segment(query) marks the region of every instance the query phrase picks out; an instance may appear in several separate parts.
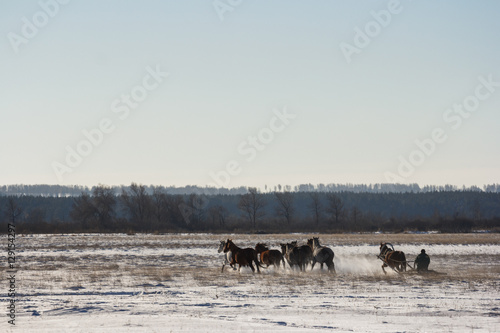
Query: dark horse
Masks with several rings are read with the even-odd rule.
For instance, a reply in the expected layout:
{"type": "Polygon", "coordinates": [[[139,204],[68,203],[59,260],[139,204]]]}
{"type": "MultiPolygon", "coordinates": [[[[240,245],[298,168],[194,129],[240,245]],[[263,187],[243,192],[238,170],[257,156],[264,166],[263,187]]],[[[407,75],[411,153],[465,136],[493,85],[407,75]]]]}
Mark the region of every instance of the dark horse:
{"type": "Polygon", "coordinates": [[[335,266],[333,262],[334,256],[334,252],[330,248],[326,247],[320,245],[318,236],[311,239],[309,239],[307,243],[311,248],[313,252],[313,260],[311,270],[313,269],[316,262],[320,263],[321,270],[323,269],[323,265],[325,262],[328,268],[328,271],[335,273],[335,266]]]}
{"type": "Polygon", "coordinates": [[[225,254],[230,250],[233,254],[231,260],[231,264],[239,264],[238,270],[239,272],[242,266],[249,266],[255,273],[255,269],[252,263],[255,263],[258,272],[260,273],[259,267],[260,265],[257,259],[257,253],[254,249],[250,248],[246,248],[244,249],[240,248],[233,243],[232,240],[228,239],[223,250],[225,254]]]}
{"type": "Polygon", "coordinates": [[[294,266],[298,266],[301,271],[305,271],[307,264],[312,262],[313,256],[312,249],[307,245],[297,246],[297,241],[285,244],[280,244],[283,252],[292,270],[294,266]]]}
{"type": "Polygon", "coordinates": [[[384,268],[386,267],[390,267],[397,272],[401,272],[406,271],[406,264],[407,266],[406,258],[404,252],[400,251],[395,251],[391,243],[380,243],[380,254],[377,256],[384,262],[382,268],[385,274],[387,274],[384,268]]]}
{"type": "Polygon", "coordinates": [[[255,247],[255,249],[258,255],[260,254],[260,262],[266,264],[268,268],[271,265],[279,269],[280,268],[280,264],[282,261],[283,265],[283,268],[285,268],[285,264],[283,256],[281,252],[277,250],[269,250],[265,243],[258,243],[255,247]]]}

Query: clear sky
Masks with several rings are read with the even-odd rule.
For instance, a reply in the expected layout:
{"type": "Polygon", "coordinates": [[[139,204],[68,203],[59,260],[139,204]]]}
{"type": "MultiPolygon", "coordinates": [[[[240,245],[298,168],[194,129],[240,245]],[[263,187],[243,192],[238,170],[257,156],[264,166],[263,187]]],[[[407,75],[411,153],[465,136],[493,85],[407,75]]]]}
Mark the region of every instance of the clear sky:
{"type": "Polygon", "coordinates": [[[500,183],[500,1],[251,1],[247,0],[187,1],[66,1],[0,1],[0,92],[0,183],[110,185],[137,183],[161,185],[267,186],[308,183],[399,183],[477,185],[500,183]]]}

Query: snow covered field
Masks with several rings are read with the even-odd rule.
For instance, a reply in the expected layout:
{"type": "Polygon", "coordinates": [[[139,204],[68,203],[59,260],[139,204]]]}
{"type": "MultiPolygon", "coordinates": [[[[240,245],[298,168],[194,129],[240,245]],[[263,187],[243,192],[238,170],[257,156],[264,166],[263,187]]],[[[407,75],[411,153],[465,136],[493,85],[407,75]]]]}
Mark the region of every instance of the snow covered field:
{"type": "MultiPolygon", "coordinates": [[[[239,273],[227,267],[221,274],[222,257],[217,251],[219,241],[229,237],[240,247],[254,247],[257,242],[266,242],[272,248],[279,248],[278,244],[294,240],[304,243],[312,234],[254,235],[177,234],[171,235],[155,235],[93,234],[89,235],[16,235],[18,271],[16,275],[17,302],[15,327],[7,323],[8,281],[0,285],[0,296],[4,315],[0,316],[0,332],[185,332],[317,332],[326,331],[349,332],[500,332],[500,236],[496,234],[387,234],[319,235],[322,244],[330,246],[335,252],[336,275],[320,270],[318,265],[310,272],[268,269],[254,275],[247,267],[239,273]],[[431,257],[430,269],[447,274],[430,276],[382,274],[381,261],[376,258],[382,241],[391,243],[412,261],[423,247],[431,257]]],[[[3,278],[7,276],[7,260],[5,250],[1,257],[3,278]]],[[[6,236],[1,239],[7,245],[6,236]]]]}

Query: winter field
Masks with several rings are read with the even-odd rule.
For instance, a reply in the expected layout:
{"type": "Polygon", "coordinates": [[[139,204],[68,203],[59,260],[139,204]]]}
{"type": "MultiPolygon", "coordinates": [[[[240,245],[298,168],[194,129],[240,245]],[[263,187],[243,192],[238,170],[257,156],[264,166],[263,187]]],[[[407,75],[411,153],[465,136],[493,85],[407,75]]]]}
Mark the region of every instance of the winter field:
{"type": "MultiPolygon", "coordinates": [[[[17,296],[15,326],[8,323],[8,294],[7,252],[2,253],[2,282],[0,291],[2,306],[0,332],[152,332],[320,332],[324,331],[347,332],[500,332],[500,234],[377,234],[319,235],[321,243],[334,249],[337,274],[330,274],[316,265],[313,271],[301,272],[289,270],[261,269],[261,274],[254,274],[247,268],[234,272],[228,265],[221,274],[222,255],[216,252],[220,241],[229,237],[240,247],[254,247],[257,242],[266,242],[271,248],[278,249],[280,243],[296,240],[302,245],[313,234],[249,235],[177,234],[164,235],[136,234],[17,235],[15,240],[17,272],[15,286],[17,296]],[[392,243],[396,250],[405,251],[408,260],[413,260],[424,247],[431,258],[430,269],[447,274],[435,275],[399,275],[391,271],[384,276],[378,255],[381,241],[392,243]]],[[[7,235],[0,239],[7,245],[7,235]]]]}

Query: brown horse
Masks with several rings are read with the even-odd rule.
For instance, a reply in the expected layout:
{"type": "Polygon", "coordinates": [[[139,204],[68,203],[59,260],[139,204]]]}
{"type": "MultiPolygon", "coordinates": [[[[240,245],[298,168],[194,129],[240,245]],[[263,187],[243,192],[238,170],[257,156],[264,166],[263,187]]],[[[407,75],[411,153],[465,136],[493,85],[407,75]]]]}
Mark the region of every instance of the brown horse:
{"type": "Polygon", "coordinates": [[[385,267],[390,267],[397,272],[401,272],[406,271],[406,264],[407,266],[406,258],[404,252],[400,251],[395,251],[393,246],[389,243],[380,243],[380,253],[378,256],[383,262],[382,269],[386,275],[385,267]]]}
{"type": "Polygon", "coordinates": [[[269,250],[265,243],[258,243],[255,247],[255,249],[258,255],[260,254],[260,262],[266,264],[267,266],[266,268],[272,265],[276,268],[280,269],[280,263],[283,262],[283,266],[285,269],[285,264],[283,256],[281,252],[277,250],[269,250]]]}
{"type": "Polygon", "coordinates": [[[239,272],[242,266],[249,266],[255,273],[255,269],[252,262],[254,262],[257,268],[258,273],[260,273],[259,267],[260,265],[257,259],[257,253],[254,249],[250,248],[246,248],[244,249],[240,248],[233,243],[232,240],[228,239],[223,250],[225,254],[230,250],[233,254],[231,260],[231,264],[239,264],[238,270],[239,272]]]}

